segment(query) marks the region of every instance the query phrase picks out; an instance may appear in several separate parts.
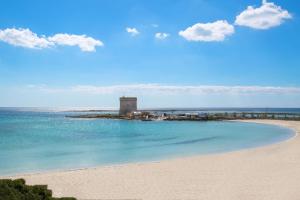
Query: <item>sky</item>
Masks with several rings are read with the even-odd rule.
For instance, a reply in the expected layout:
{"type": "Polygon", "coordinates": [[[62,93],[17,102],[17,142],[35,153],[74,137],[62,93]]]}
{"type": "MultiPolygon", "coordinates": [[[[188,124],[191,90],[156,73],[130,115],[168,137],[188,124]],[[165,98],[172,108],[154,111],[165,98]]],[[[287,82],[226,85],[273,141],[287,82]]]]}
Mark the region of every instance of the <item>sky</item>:
{"type": "Polygon", "coordinates": [[[1,2],[0,11],[0,107],[10,106],[15,107],[88,107],[117,108],[119,96],[137,96],[139,100],[138,108],[203,107],[300,107],[300,5],[298,1],[290,0],[230,0],[226,1],[218,0],[118,0],[114,1],[106,0],[30,0],[24,1],[10,0],[1,2]]]}

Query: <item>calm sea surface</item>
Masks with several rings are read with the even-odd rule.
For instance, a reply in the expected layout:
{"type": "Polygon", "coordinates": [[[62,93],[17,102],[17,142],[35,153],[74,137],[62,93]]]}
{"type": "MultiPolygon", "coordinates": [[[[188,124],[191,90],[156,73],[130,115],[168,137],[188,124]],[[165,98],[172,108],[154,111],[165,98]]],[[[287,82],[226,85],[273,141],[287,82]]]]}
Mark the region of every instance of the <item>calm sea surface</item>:
{"type": "Polygon", "coordinates": [[[148,122],[98,119],[90,120],[64,118],[64,116],[71,113],[59,112],[24,111],[9,109],[0,109],[0,175],[6,175],[51,170],[73,169],[103,165],[119,164],[123,163],[156,160],[201,154],[206,154],[231,151],[240,149],[260,146],[285,140],[295,135],[291,130],[284,128],[275,126],[250,123],[232,122],[219,122],[157,121],[148,122]]]}

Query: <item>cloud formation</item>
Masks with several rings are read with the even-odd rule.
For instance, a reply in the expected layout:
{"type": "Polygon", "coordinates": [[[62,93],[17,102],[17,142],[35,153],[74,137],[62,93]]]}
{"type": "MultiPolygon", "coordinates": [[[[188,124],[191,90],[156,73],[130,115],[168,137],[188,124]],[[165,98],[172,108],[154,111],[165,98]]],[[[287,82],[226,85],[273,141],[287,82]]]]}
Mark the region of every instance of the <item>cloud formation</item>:
{"type": "Polygon", "coordinates": [[[52,45],[53,45],[53,43],[47,40],[48,39],[44,36],[40,36],[40,37],[35,33],[28,29],[24,29],[20,28],[20,29],[11,28],[11,29],[8,28],[3,30],[0,29],[0,41],[2,41],[12,45],[17,46],[28,48],[38,48],[36,49],[46,48],[52,45]]]}
{"type": "Polygon", "coordinates": [[[241,26],[245,26],[256,29],[263,29],[263,30],[278,26],[284,22],[285,20],[293,18],[292,17],[292,15],[286,10],[285,10],[271,2],[267,2],[266,0],[263,0],[261,7],[256,8],[252,6],[248,6],[247,9],[242,12],[236,17],[235,24],[241,26]]]}
{"type": "Polygon", "coordinates": [[[169,38],[169,34],[167,33],[163,33],[159,32],[155,34],[155,38],[158,39],[163,40],[167,38],[168,36],[169,38]]]}
{"type": "Polygon", "coordinates": [[[141,33],[135,28],[133,28],[127,27],[126,30],[131,36],[135,36],[141,33]]]}
{"type": "Polygon", "coordinates": [[[94,48],[97,46],[103,46],[104,44],[100,41],[90,37],[88,37],[85,35],[64,34],[63,34],[56,34],[53,36],[48,38],[48,40],[58,45],[75,46],[79,46],[79,48],[83,51],[89,52],[97,50],[94,48]]]}
{"type": "Polygon", "coordinates": [[[189,41],[202,41],[207,42],[218,41],[222,41],[224,40],[226,36],[232,35],[234,32],[234,27],[225,20],[220,20],[210,23],[198,23],[186,29],[179,32],[179,35],[189,41]]]}
{"type": "Polygon", "coordinates": [[[56,34],[50,37],[43,36],[45,35],[40,36],[28,29],[21,29],[23,28],[17,29],[13,28],[9,29],[0,30],[0,41],[2,41],[15,46],[20,46],[26,48],[42,49],[57,45],[77,46],[83,51],[89,52],[94,51],[96,46],[103,46],[102,42],[91,37],[87,37],[86,35],[78,35],[62,33],[56,34]]]}
{"type": "Polygon", "coordinates": [[[245,95],[251,95],[260,94],[264,95],[269,94],[300,94],[300,87],[277,87],[269,86],[271,87],[259,86],[217,86],[197,85],[193,86],[171,85],[149,84],[135,84],[133,85],[122,85],[104,86],[82,85],[73,86],[66,88],[54,88],[48,87],[44,85],[29,85],[28,88],[41,91],[48,93],[62,93],[69,92],[73,93],[94,94],[98,95],[113,94],[129,94],[138,95],[142,94],[147,95],[151,94],[168,95],[179,95],[190,94],[194,95],[213,94],[222,94],[245,95]]]}

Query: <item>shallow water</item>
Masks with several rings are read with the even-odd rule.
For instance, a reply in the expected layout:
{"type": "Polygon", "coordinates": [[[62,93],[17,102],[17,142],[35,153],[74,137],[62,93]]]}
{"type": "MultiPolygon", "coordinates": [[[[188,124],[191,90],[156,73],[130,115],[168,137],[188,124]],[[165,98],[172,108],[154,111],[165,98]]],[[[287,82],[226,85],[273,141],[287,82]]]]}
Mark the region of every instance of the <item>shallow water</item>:
{"type": "Polygon", "coordinates": [[[64,118],[67,113],[55,112],[4,111],[0,111],[0,175],[4,175],[51,170],[73,169],[103,165],[118,164],[130,162],[148,161],[201,154],[206,154],[230,151],[260,146],[277,142],[288,139],[294,135],[293,131],[282,127],[252,123],[232,122],[200,122],[178,121],[156,121],[148,122],[136,121],[114,120],[97,119],[91,120],[64,118]]]}

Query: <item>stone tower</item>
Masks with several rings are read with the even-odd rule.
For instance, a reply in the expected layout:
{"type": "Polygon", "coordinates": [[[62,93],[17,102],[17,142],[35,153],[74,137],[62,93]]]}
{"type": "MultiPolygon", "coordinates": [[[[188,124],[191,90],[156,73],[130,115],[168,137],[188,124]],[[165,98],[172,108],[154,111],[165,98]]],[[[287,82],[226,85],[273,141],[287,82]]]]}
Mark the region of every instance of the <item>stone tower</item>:
{"type": "Polygon", "coordinates": [[[132,112],[137,111],[137,98],[135,97],[120,97],[120,104],[119,115],[123,115],[130,114],[132,112]]]}

